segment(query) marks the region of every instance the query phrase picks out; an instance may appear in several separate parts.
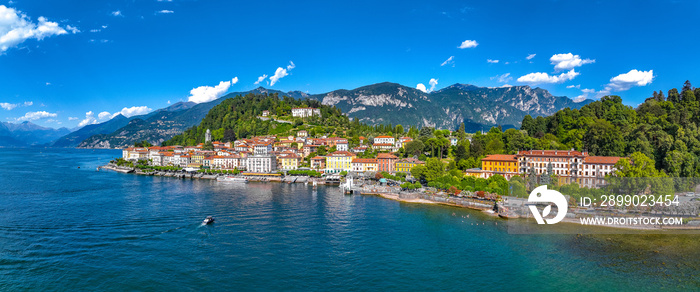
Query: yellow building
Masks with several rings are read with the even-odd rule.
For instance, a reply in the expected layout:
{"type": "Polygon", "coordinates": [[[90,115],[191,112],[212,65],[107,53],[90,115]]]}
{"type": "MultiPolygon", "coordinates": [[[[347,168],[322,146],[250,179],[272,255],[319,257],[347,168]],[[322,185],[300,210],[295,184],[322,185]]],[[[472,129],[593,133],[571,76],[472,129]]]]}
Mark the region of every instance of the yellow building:
{"type": "Polygon", "coordinates": [[[291,155],[287,155],[278,157],[278,167],[283,170],[293,170],[298,169],[300,163],[300,159],[297,155],[293,154],[289,154],[291,155]]]}
{"type": "Polygon", "coordinates": [[[345,151],[336,151],[327,156],[326,157],[326,173],[336,173],[344,171],[352,171],[352,159],[356,156],[353,153],[345,151]]]}
{"type": "Polygon", "coordinates": [[[196,164],[202,165],[205,158],[206,157],[205,154],[198,152],[197,152],[191,155],[191,163],[196,164]]]}
{"type": "Polygon", "coordinates": [[[506,155],[496,154],[494,155],[489,155],[482,159],[482,169],[486,178],[496,174],[503,175],[506,179],[510,179],[513,176],[518,175],[519,171],[519,163],[515,155],[506,155]]]}
{"type": "Polygon", "coordinates": [[[417,165],[422,164],[424,164],[424,162],[416,159],[414,158],[407,158],[405,159],[401,159],[396,162],[395,171],[398,172],[402,172],[406,173],[410,172],[410,169],[417,165]]]}
{"type": "Polygon", "coordinates": [[[361,173],[366,172],[374,172],[378,171],[378,166],[377,159],[371,158],[355,158],[353,159],[352,160],[352,171],[355,172],[361,173]]]}

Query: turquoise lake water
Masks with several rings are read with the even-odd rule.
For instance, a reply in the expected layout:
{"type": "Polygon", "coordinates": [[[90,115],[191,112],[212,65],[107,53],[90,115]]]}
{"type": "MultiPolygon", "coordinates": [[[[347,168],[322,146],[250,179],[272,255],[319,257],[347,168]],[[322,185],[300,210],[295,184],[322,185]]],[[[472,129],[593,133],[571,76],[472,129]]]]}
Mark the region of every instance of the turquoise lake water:
{"type": "Polygon", "coordinates": [[[114,150],[40,149],[0,149],[0,290],[100,290],[123,291],[127,290],[302,291],[418,291],[431,290],[454,291],[584,291],[621,290],[625,291],[700,290],[700,237],[691,237],[678,241],[673,237],[635,238],[626,237],[559,235],[509,235],[503,220],[485,216],[475,211],[445,206],[401,203],[372,196],[344,196],[337,188],[269,183],[230,184],[211,181],[141,176],[94,170],[122,153],[114,150]],[[217,217],[213,225],[201,226],[201,221],[207,214],[217,217]]]}

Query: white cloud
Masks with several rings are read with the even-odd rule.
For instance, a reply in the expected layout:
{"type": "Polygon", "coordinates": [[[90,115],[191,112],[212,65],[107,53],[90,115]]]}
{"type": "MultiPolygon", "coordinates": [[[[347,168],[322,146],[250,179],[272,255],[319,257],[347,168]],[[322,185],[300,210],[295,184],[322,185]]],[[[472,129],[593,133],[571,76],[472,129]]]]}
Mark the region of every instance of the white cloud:
{"type": "Polygon", "coordinates": [[[614,91],[625,91],[635,86],[645,86],[651,83],[654,79],[653,70],[645,71],[641,71],[634,69],[626,73],[620,74],[610,79],[610,81],[603,90],[597,92],[597,97],[601,97],[609,94],[614,91]]]}
{"type": "Polygon", "coordinates": [[[274,75],[269,77],[270,82],[270,86],[272,86],[276,83],[282,78],[289,75],[288,71],[292,71],[291,70],[296,67],[294,63],[290,61],[290,63],[286,68],[278,67],[275,72],[274,75]]]}
{"type": "Polygon", "coordinates": [[[15,119],[17,121],[30,121],[47,118],[53,118],[57,117],[57,113],[51,113],[44,111],[39,111],[35,112],[28,112],[22,117],[15,119]]]}
{"type": "MultiPolygon", "coordinates": [[[[152,111],[152,109],[145,106],[134,106],[132,107],[125,107],[120,111],[112,113],[106,111],[100,112],[95,118],[94,112],[90,111],[86,112],[85,120],[84,118],[77,126],[81,127],[92,124],[96,124],[100,121],[112,119],[113,118],[120,114],[126,117],[129,117],[146,114],[152,111]]],[[[69,117],[69,121],[78,120],[78,117],[69,117]]]]}
{"type": "Polygon", "coordinates": [[[439,66],[452,65],[454,68],[454,56],[450,56],[447,60],[440,64],[442,65],[439,66]]]}
{"type": "Polygon", "coordinates": [[[268,75],[267,74],[263,74],[263,75],[258,77],[256,82],[253,83],[256,84],[256,85],[260,83],[266,79],[268,75]]]}
{"type": "Polygon", "coordinates": [[[505,73],[505,74],[493,76],[494,77],[490,77],[491,80],[496,80],[501,83],[506,83],[513,79],[511,75],[510,77],[510,73],[505,73]]]}
{"type": "Polygon", "coordinates": [[[529,60],[533,59],[536,55],[537,54],[530,54],[525,58],[528,60],[529,60]]]}
{"type": "Polygon", "coordinates": [[[171,10],[159,10],[161,11],[157,11],[157,13],[162,14],[171,14],[175,12],[171,10]]]}
{"type": "Polygon", "coordinates": [[[553,55],[550,59],[551,64],[556,66],[553,68],[557,71],[565,70],[569,70],[584,65],[584,64],[595,63],[595,59],[581,59],[579,55],[574,55],[571,53],[564,54],[557,54],[553,55]]]}
{"type": "Polygon", "coordinates": [[[92,111],[88,111],[87,113],[86,111],[86,117],[80,123],[79,121],[78,127],[82,127],[88,125],[97,123],[97,121],[94,116],[94,114],[92,111]]]}
{"type": "Polygon", "coordinates": [[[18,104],[4,103],[0,103],[0,107],[6,110],[11,110],[20,105],[18,104]]]}
{"type": "Polygon", "coordinates": [[[558,75],[554,75],[550,76],[549,74],[542,72],[530,73],[526,75],[519,77],[516,81],[523,83],[535,84],[544,83],[561,83],[573,79],[580,74],[573,69],[565,73],[558,75]]]}
{"type": "Polygon", "coordinates": [[[22,103],[13,104],[9,103],[0,103],[0,108],[2,108],[6,110],[11,110],[18,107],[26,107],[34,105],[32,101],[26,101],[22,103]]]}
{"type": "Polygon", "coordinates": [[[114,16],[123,16],[122,12],[119,10],[111,12],[111,15],[114,16]]]}
{"type": "Polygon", "coordinates": [[[580,88],[580,85],[569,85],[565,87],[569,89],[574,88],[580,88]]]}
{"type": "Polygon", "coordinates": [[[589,94],[592,94],[596,92],[594,89],[582,89],[582,94],[578,96],[573,99],[574,102],[580,102],[586,100],[589,96],[589,94]]]}
{"type": "Polygon", "coordinates": [[[490,63],[499,63],[499,60],[497,60],[487,59],[487,62],[490,63]]]}
{"type": "Polygon", "coordinates": [[[438,80],[434,78],[431,78],[429,82],[429,83],[431,86],[429,90],[429,92],[430,92],[434,91],[437,84],[438,84],[438,80]]]}
{"type": "Polygon", "coordinates": [[[416,89],[417,89],[425,93],[429,93],[435,90],[435,88],[438,83],[438,79],[432,78],[429,81],[430,88],[426,88],[426,86],[422,83],[417,84],[416,89]]]}
{"type": "Polygon", "coordinates": [[[49,21],[44,16],[38,17],[38,22],[34,23],[29,17],[20,11],[7,7],[4,5],[0,5],[0,54],[17,45],[29,39],[41,40],[47,37],[71,33],[79,33],[78,29],[69,25],[64,28],[58,25],[58,23],[49,21]]]}
{"type": "Polygon", "coordinates": [[[608,85],[610,88],[616,91],[622,91],[627,90],[634,86],[645,86],[651,83],[654,77],[653,74],[653,70],[645,71],[640,71],[633,69],[627,73],[621,74],[610,79],[610,83],[608,85]]]}
{"type": "Polygon", "coordinates": [[[473,48],[479,45],[478,44],[475,40],[466,40],[462,42],[458,48],[462,49],[469,48],[473,48]]]}
{"type": "Polygon", "coordinates": [[[66,31],[67,30],[74,34],[78,33],[81,31],[76,27],[74,27],[70,25],[67,25],[66,27],[66,31]]]}
{"type": "Polygon", "coordinates": [[[226,93],[232,84],[238,83],[238,78],[236,77],[230,81],[221,81],[218,85],[213,87],[209,86],[202,86],[194,88],[190,91],[191,96],[188,97],[188,101],[191,101],[197,103],[201,103],[211,101],[216,99],[220,97],[226,93]]]}
{"type": "Polygon", "coordinates": [[[92,33],[96,33],[101,31],[101,29],[91,29],[90,32],[92,33]]]}
{"type": "MultiPolygon", "coordinates": [[[[130,117],[140,115],[146,114],[152,111],[152,109],[147,107],[148,106],[135,106],[131,107],[128,107],[130,108],[125,107],[119,112],[112,114],[112,118],[118,115],[119,114],[121,114],[126,117],[130,117]]],[[[101,120],[103,118],[99,116],[98,116],[101,120]]],[[[101,112],[100,115],[102,114],[101,112]]]]}
{"type": "Polygon", "coordinates": [[[104,111],[98,114],[98,119],[102,120],[108,118],[112,116],[113,115],[106,111],[104,111]]]}

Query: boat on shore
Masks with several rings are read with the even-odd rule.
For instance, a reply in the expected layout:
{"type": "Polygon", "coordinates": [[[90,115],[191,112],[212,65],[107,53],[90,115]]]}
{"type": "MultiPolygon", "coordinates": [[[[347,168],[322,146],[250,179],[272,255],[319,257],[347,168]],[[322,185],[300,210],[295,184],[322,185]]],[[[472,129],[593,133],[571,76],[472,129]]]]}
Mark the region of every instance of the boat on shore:
{"type": "Polygon", "coordinates": [[[224,177],[219,177],[218,176],[217,181],[224,182],[245,183],[249,182],[248,181],[246,178],[242,177],[226,176],[222,176],[224,177]]]}

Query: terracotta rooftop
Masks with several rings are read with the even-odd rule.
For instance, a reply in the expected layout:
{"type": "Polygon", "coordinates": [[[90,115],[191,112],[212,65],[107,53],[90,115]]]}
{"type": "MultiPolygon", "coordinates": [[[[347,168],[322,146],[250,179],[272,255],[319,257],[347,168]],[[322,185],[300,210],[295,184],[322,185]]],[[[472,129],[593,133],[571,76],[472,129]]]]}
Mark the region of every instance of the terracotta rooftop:
{"type": "Polygon", "coordinates": [[[580,151],[562,150],[520,150],[517,155],[520,156],[553,156],[564,157],[579,156],[583,156],[583,153],[579,152],[580,151]]]}
{"type": "Polygon", "coordinates": [[[377,159],[367,158],[356,158],[352,160],[352,163],[377,163],[377,159]]]}
{"type": "Polygon", "coordinates": [[[593,164],[614,164],[618,162],[621,158],[622,157],[595,156],[589,156],[584,158],[584,163],[593,164]]]}
{"type": "Polygon", "coordinates": [[[377,155],[377,159],[394,159],[399,158],[391,154],[387,153],[380,153],[377,155]]]}
{"type": "Polygon", "coordinates": [[[492,154],[494,155],[489,155],[482,159],[482,161],[507,161],[516,162],[516,156],[514,155],[508,155],[496,154],[492,154]]]}

